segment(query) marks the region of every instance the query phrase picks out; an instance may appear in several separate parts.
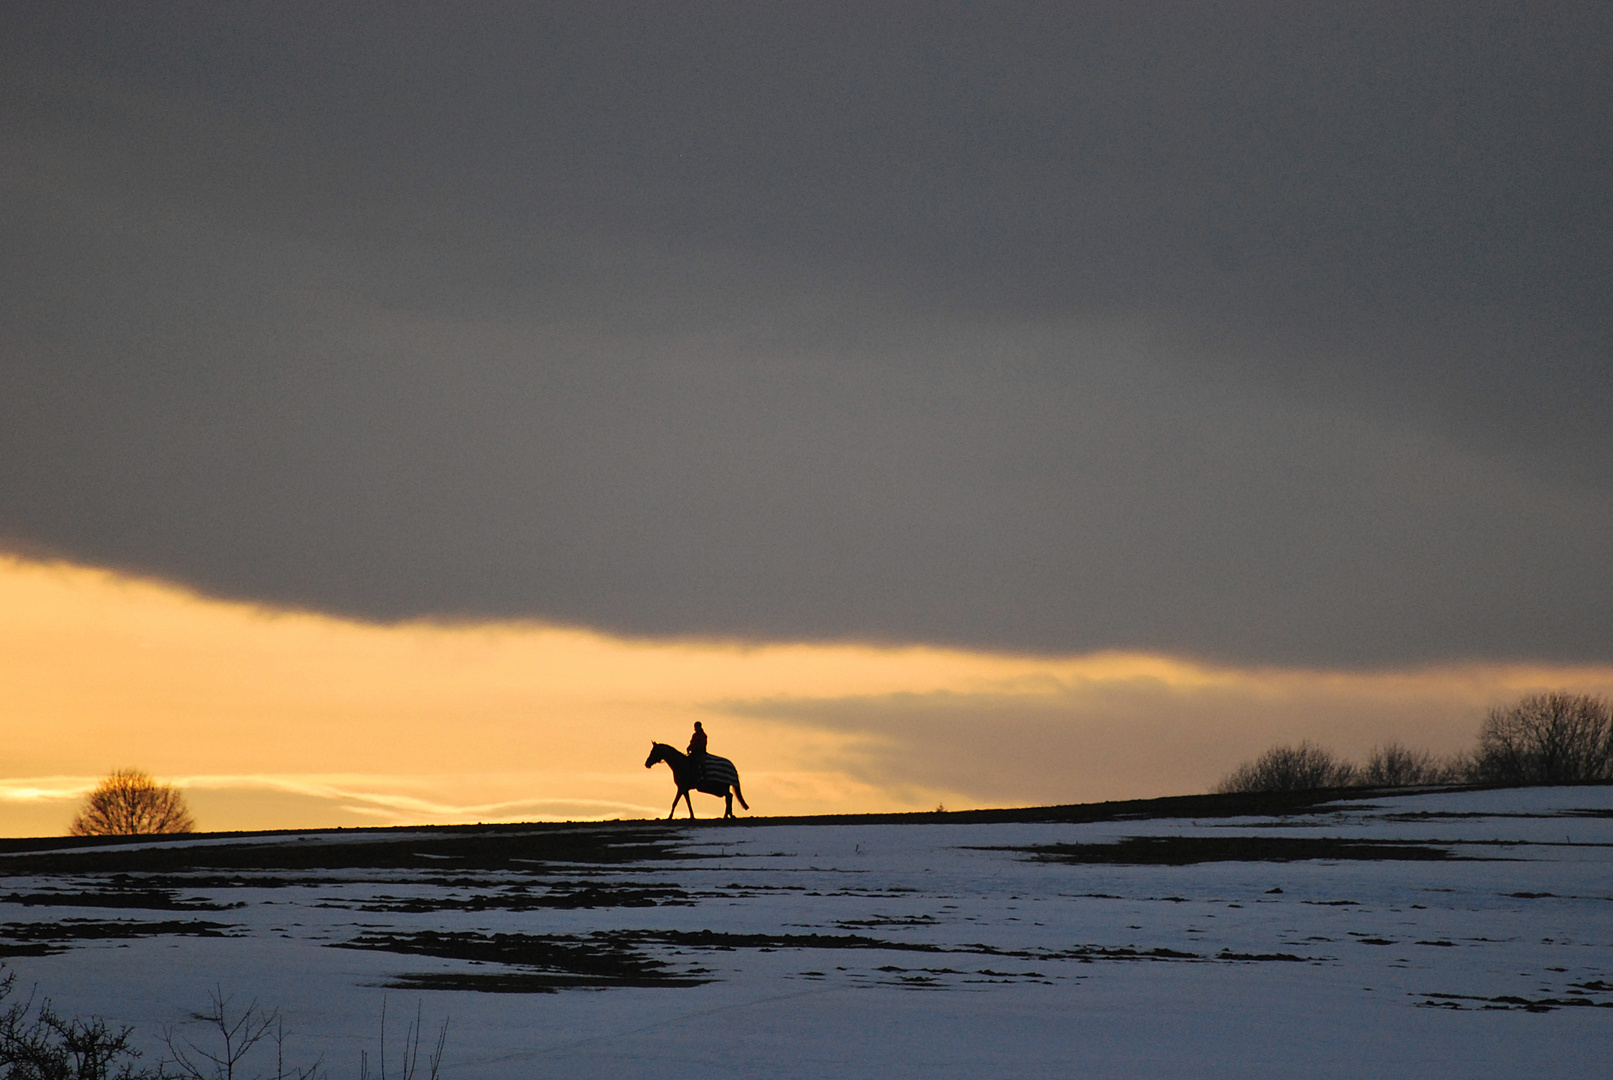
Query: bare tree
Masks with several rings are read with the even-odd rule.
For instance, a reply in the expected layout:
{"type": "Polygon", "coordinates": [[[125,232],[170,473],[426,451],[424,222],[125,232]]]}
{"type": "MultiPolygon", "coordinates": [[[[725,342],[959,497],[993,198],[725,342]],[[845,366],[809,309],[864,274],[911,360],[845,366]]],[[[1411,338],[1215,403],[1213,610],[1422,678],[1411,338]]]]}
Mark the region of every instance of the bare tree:
{"type": "Polygon", "coordinates": [[[1354,781],[1356,771],[1354,766],[1335,757],[1330,751],[1307,741],[1296,746],[1279,746],[1271,748],[1254,761],[1241,765],[1218,785],[1217,790],[1224,793],[1241,793],[1308,790],[1322,788],[1346,786],[1354,781]]]}
{"type": "Polygon", "coordinates": [[[1476,779],[1501,783],[1564,783],[1613,779],[1613,710],[1607,700],[1593,696],[1556,692],[1529,696],[1509,708],[1492,710],[1482,725],[1474,769],[1476,779]]]}
{"type": "Polygon", "coordinates": [[[278,1011],[262,1012],[254,1001],[239,1009],[232,1008],[233,998],[218,989],[209,993],[209,1008],[204,1012],[192,1013],[192,1020],[206,1025],[216,1037],[217,1046],[203,1046],[169,1028],[163,1036],[180,1076],[188,1080],[235,1080],[238,1066],[255,1045],[266,1038],[274,1038],[279,1025],[278,1011]]]}
{"type": "Polygon", "coordinates": [[[119,769],[98,784],[71,823],[70,833],[77,836],[166,834],[192,832],[196,826],[181,792],[174,786],[157,783],[151,776],[137,769],[119,769]]]}

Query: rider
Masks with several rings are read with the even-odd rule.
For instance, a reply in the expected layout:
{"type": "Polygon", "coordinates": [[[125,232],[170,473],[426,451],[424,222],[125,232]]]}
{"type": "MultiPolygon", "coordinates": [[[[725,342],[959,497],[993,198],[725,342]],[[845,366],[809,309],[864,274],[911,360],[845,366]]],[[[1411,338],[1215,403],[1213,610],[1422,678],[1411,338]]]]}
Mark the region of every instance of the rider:
{"type": "Polygon", "coordinates": [[[707,736],[700,721],[695,721],[694,726],[694,731],[688,747],[688,755],[695,766],[699,777],[704,778],[705,761],[707,754],[707,736]]]}

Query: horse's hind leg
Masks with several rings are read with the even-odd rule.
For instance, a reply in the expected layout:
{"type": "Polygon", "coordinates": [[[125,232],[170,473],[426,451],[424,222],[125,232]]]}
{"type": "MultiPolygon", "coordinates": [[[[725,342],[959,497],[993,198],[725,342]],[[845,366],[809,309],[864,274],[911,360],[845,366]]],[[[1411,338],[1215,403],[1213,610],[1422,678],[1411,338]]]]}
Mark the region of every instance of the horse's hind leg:
{"type": "Polygon", "coordinates": [[[725,818],[735,818],[732,808],[733,804],[733,797],[731,793],[725,793],[725,818]]]}
{"type": "Polygon", "coordinates": [[[748,810],[750,809],[742,794],[737,777],[732,786],[733,795],[737,797],[742,807],[748,810]]]}

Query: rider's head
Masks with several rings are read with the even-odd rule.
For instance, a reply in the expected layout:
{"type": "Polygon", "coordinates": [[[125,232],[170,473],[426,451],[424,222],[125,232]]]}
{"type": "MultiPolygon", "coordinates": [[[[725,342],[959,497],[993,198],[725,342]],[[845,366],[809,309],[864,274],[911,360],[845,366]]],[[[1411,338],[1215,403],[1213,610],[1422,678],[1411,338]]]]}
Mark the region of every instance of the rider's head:
{"type": "Polygon", "coordinates": [[[696,730],[704,730],[701,722],[697,721],[693,723],[696,730]]]}

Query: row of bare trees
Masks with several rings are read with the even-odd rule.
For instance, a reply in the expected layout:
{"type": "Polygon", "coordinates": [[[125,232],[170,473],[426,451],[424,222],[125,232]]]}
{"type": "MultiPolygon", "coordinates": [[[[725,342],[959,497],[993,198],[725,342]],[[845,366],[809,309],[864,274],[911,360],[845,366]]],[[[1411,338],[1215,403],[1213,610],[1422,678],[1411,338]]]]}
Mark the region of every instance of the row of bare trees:
{"type": "Polygon", "coordinates": [[[1605,698],[1556,692],[1529,696],[1511,706],[1492,710],[1481,725],[1477,746],[1472,751],[1443,758],[1395,743],[1376,748],[1364,764],[1353,764],[1312,743],[1275,747],[1232,771],[1216,788],[1222,792],[1290,791],[1353,786],[1385,787],[1459,783],[1526,784],[1556,784],[1613,780],[1613,707],[1605,698]]]}

